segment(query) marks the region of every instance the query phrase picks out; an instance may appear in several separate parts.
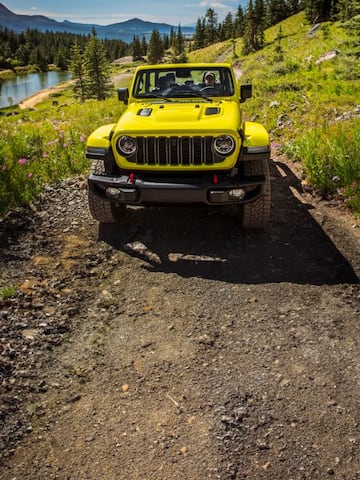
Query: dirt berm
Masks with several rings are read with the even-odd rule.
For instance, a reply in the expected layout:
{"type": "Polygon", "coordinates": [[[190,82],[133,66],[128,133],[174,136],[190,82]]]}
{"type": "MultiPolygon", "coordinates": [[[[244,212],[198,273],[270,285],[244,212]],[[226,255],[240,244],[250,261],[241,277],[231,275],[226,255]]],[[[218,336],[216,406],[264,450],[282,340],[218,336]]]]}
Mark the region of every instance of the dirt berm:
{"type": "Polygon", "coordinates": [[[42,198],[30,211],[15,210],[1,222],[1,285],[19,286],[15,296],[2,302],[0,318],[1,430],[1,480],[198,480],[213,479],[288,480],[360,480],[360,287],[360,224],[336,204],[322,201],[302,191],[300,182],[285,163],[278,159],[272,165],[273,203],[271,221],[265,232],[243,232],[226,212],[204,208],[132,208],[121,226],[100,225],[91,219],[87,210],[86,179],[75,179],[47,187],[42,198]]]}

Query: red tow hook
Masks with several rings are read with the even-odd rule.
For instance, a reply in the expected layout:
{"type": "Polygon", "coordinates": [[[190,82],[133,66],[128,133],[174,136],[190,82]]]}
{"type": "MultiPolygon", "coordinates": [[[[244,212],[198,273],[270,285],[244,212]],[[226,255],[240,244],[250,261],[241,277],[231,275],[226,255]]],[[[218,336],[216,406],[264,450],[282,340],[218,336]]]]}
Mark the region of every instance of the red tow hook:
{"type": "Polygon", "coordinates": [[[214,174],[216,175],[213,175],[213,184],[218,184],[219,182],[219,180],[218,175],[214,174]]]}
{"type": "Polygon", "coordinates": [[[129,178],[129,182],[133,184],[134,182],[135,184],[135,173],[130,173],[129,178]]]}

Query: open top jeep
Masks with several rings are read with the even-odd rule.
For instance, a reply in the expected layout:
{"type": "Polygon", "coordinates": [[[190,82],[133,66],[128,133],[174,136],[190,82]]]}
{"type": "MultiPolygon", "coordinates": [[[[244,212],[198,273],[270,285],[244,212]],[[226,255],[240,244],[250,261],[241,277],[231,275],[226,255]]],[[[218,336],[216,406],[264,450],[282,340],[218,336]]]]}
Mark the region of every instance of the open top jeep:
{"type": "Polygon", "coordinates": [[[231,65],[222,63],[208,64],[166,64],[137,67],[130,89],[124,88],[118,90],[118,98],[128,106],[117,123],[100,127],[89,136],[86,148],[86,157],[93,160],[91,172],[89,176],[89,205],[92,216],[100,222],[111,223],[119,221],[127,205],[194,205],[227,206],[237,215],[245,228],[263,228],[268,220],[270,208],[270,190],[269,169],[270,147],[268,134],[262,125],[243,120],[240,105],[247,98],[251,97],[251,85],[242,85],[238,88],[231,65]]]}

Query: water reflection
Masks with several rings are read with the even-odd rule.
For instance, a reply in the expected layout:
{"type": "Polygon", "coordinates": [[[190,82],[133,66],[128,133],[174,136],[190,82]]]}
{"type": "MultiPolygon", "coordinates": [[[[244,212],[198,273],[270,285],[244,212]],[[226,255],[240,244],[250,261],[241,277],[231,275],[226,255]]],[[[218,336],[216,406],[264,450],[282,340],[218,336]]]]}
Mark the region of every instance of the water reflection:
{"type": "Polygon", "coordinates": [[[0,108],[19,103],[22,100],[34,94],[39,91],[56,85],[69,79],[72,75],[68,72],[64,72],[50,71],[51,72],[34,73],[18,76],[12,79],[0,81],[0,108]]]}

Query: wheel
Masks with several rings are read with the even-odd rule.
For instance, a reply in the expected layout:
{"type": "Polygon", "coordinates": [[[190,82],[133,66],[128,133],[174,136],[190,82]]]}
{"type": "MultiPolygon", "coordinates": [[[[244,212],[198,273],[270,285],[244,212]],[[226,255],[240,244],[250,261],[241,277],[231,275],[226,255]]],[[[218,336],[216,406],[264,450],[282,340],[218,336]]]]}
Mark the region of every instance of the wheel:
{"type": "Polygon", "coordinates": [[[126,207],[123,205],[117,206],[112,202],[99,197],[92,192],[90,190],[88,193],[88,199],[89,209],[91,214],[94,219],[101,223],[118,223],[124,216],[126,207]]]}
{"type": "Polygon", "coordinates": [[[243,162],[244,176],[261,175],[265,175],[265,182],[263,195],[254,201],[250,203],[242,205],[242,227],[250,229],[263,229],[266,225],[269,219],[270,213],[271,196],[270,179],[268,160],[253,160],[243,162]]]}
{"type": "MultiPolygon", "coordinates": [[[[126,205],[117,205],[113,202],[109,200],[101,198],[89,190],[88,193],[88,199],[89,209],[91,214],[93,218],[101,223],[117,223],[124,217],[126,210],[126,205]]],[[[93,160],[90,173],[98,175],[102,175],[109,174],[108,170],[111,166],[106,167],[103,161],[99,160],[93,160]]]]}

